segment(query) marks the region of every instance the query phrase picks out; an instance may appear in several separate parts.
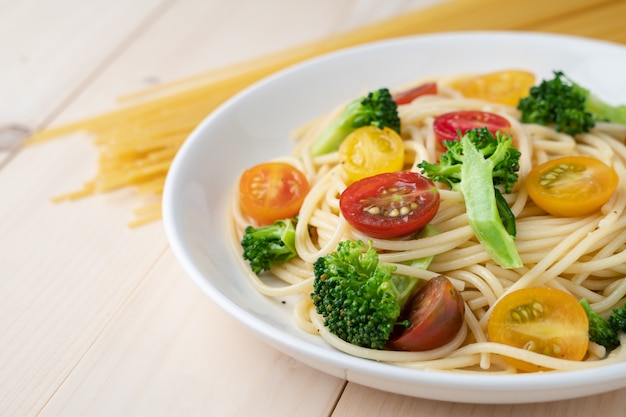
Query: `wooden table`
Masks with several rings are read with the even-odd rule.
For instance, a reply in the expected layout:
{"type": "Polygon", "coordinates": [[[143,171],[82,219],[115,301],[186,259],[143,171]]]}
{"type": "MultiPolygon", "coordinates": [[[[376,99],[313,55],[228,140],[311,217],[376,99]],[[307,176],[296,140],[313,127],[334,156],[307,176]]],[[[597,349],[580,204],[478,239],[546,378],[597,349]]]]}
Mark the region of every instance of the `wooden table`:
{"type": "MultiPolygon", "coordinates": [[[[383,2],[372,0],[318,0],[311,2],[280,0],[45,0],[0,0],[0,416],[74,417],[121,416],[419,416],[440,417],[463,416],[624,416],[626,390],[576,400],[526,405],[472,405],[438,402],[393,395],[346,382],[303,365],[267,346],[213,304],[185,275],[170,251],[160,220],[135,229],[128,228],[131,210],[142,202],[129,188],[68,203],[51,203],[51,197],[77,188],[94,174],[97,155],[88,136],[74,135],[35,146],[19,146],[20,139],[37,129],[87,117],[117,107],[117,97],[154,85],[305,44],[314,52],[339,47],[332,36],[355,30],[363,38],[362,27],[420,9],[423,18],[414,33],[475,29],[507,29],[556,32],[587,36],[626,44],[626,2],[581,0],[562,1],[410,0],[383,2]]],[[[396,36],[406,29],[400,20],[385,36],[396,36]]]]}

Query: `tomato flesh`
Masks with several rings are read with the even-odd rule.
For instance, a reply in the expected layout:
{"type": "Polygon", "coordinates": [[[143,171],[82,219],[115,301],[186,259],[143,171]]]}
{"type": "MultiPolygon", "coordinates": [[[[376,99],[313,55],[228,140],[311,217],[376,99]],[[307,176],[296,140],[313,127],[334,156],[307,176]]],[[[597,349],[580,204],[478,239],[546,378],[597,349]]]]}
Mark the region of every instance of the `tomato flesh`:
{"type": "Polygon", "coordinates": [[[417,351],[425,351],[440,347],[452,341],[463,325],[465,309],[465,305],[461,295],[447,278],[441,275],[428,281],[410,300],[402,316],[408,320],[410,324],[399,336],[392,338],[389,342],[389,347],[396,350],[417,351]]]}
{"type": "Polygon", "coordinates": [[[440,195],[434,183],[429,179],[416,172],[401,172],[385,173],[362,179],[353,183],[345,189],[340,198],[340,209],[347,222],[356,229],[372,237],[386,239],[408,236],[422,229],[435,215],[440,205],[440,195]]]}
{"type": "MultiPolygon", "coordinates": [[[[577,299],[563,291],[551,288],[526,288],[506,294],[494,307],[488,322],[488,334],[491,341],[558,358],[577,361],[583,359],[587,351],[589,341],[588,334],[588,317],[577,299]]],[[[516,358],[505,357],[506,362],[521,370],[531,372],[543,370],[538,366],[516,358]]]]}
{"type": "Polygon", "coordinates": [[[490,112],[471,110],[465,111],[457,111],[445,113],[435,118],[433,125],[435,136],[442,149],[446,149],[442,141],[451,141],[459,139],[458,131],[463,134],[472,129],[486,127],[493,135],[498,131],[504,133],[508,133],[510,129],[510,123],[506,118],[490,112]]]}
{"type": "Polygon", "coordinates": [[[583,156],[572,156],[554,159],[546,162],[532,169],[526,178],[525,185],[529,195],[535,204],[552,215],[565,217],[582,216],[590,214],[600,209],[612,196],[617,186],[619,180],[615,171],[611,168],[595,158],[583,156]]]}
{"type": "Polygon", "coordinates": [[[363,178],[385,172],[392,172],[402,170],[404,163],[404,142],[397,132],[387,127],[381,129],[375,126],[366,126],[357,129],[350,133],[342,142],[339,149],[339,155],[342,166],[348,177],[350,183],[363,178]]]}
{"type": "Polygon", "coordinates": [[[309,183],[305,175],[295,167],[289,164],[280,162],[270,162],[257,165],[243,172],[239,182],[240,203],[242,211],[261,225],[270,224],[279,219],[291,218],[297,215],[309,189],[309,183]]]}
{"type": "Polygon", "coordinates": [[[514,106],[517,106],[520,99],[528,95],[531,87],[535,84],[535,77],[533,73],[522,70],[505,70],[480,75],[464,80],[455,86],[465,97],[472,98],[514,106]]]}
{"type": "Polygon", "coordinates": [[[399,105],[409,104],[410,103],[417,98],[424,95],[434,95],[438,93],[438,88],[436,82],[428,82],[398,93],[393,95],[393,100],[399,105]]]}

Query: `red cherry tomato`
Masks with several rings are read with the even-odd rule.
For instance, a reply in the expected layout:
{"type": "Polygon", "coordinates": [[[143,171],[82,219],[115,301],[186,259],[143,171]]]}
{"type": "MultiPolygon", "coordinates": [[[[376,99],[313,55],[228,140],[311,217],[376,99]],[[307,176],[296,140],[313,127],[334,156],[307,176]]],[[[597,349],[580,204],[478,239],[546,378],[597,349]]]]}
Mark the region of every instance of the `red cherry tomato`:
{"type": "Polygon", "coordinates": [[[276,220],[293,217],[297,214],[310,187],[307,179],[303,173],[293,166],[286,163],[276,162],[270,162],[257,165],[245,171],[240,178],[239,187],[241,210],[260,224],[271,224],[276,220]]]}
{"type": "Polygon", "coordinates": [[[411,324],[399,336],[390,340],[389,345],[393,350],[422,351],[434,349],[452,341],[461,328],[464,320],[465,306],[462,296],[447,278],[441,275],[428,281],[409,302],[403,315],[411,324]]]}
{"type": "Polygon", "coordinates": [[[420,230],[436,215],[440,202],[440,195],[434,183],[429,179],[415,172],[395,172],[380,174],[362,179],[351,184],[342,194],[340,198],[340,209],[347,222],[356,229],[372,237],[386,239],[407,236],[420,230]]]}
{"type": "Polygon", "coordinates": [[[497,131],[508,133],[510,126],[509,121],[503,117],[493,113],[473,110],[467,111],[456,111],[443,114],[435,118],[433,125],[435,136],[443,149],[445,149],[442,142],[445,140],[458,140],[458,131],[464,133],[474,128],[479,128],[486,127],[493,135],[497,131]]]}
{"type": "Polygon", "coordinates": [[[407,90],[397,93],[393,95],[393,100],[399,105],[407,104],[411,102],[418,97],[429,94],[433,95],[438,93],[437,83],[433,82],[429,82],[407,90]]]}

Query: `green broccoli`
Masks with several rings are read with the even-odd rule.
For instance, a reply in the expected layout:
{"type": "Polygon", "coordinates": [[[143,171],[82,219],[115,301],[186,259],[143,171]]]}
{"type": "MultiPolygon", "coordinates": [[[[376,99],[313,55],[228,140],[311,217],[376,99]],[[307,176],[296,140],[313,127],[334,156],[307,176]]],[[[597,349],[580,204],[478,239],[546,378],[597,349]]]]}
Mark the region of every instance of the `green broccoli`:
{"type": "Polygon", "coordinates": [[[586,89],[572,81],[560,71],[554,71],[554,79],[544,80],[538,85],[531,88],[528,96],[520,100],[517,107],[521,112],[521,121],[525,123],[533,123],[543,125],[553,125],[555,129],[572,135],[589,131],[594,127],[596,122],[605,121],[626,124],[626,105],[614,106],[604,102],[592,94],[586,89]]]}
{"type": "Polygon", "coordinates": [[[587,110],[592,114],[596,122],[611,122],[621,124],[626,124],[626,105],[619,105],[615,106],[605,102],[593,94],[587,89],[573,82],[572,85],[573,89],[586,97],[585,106],[587,110]]]}
{"type": "Polygon", "coordinates": [[[446,184],[456,191],[461,192],[464,196],[469,223],[478,239],[489,254],[498,264],[505,268],[517,268],[523,265],[514,242],[515,232],[515,218],[496,186],[502,186],[506,193],[511,192],[518,178],[520,151],[513,146],[511,137],[499,132],[492,134],[486,127],[469,130],[456,141],[444,141],[447,151],[441,155],[439,164],[434,164],[424,161],[418,164],[424,174],[434,181],[446,184]]]}
{"type": "Polygon", "coordinates": [[[332,152],[338,150],[341,143],[347,135],[357,128],[369,125],[373,125],[380,128],[388,127],[400,133],[400,121],[397,110],[397,103],[393,100],[392,96],[387,88],[382,88],[371,92],[367,95],[354,100],[347,104],[343,111],[322,133],[317,139],[313,145],[312,150],[312,155],[317,156],[332,152]]]}
{"type": "Polygon", "coordinates": [[[241,243],[243,250],[243,258],[248,261],[253,271],[257,274],[270,269],[273,264],[281,264],[296,256],[295,239],[295,227],[296,219],[283,219],[275,221],[273,224],[258,227],[248,226],[245,230],[241,243]]]}
{"type": "Polygon", "coordinates": [[[324,323],[333,334],[350,343],[367,348],[383,349],[396,325],[409,325],[404,321],[398,321],[403,308],[416,288],[420,279],[394,274],[395,267],[380,262],[376,250],[361,241],[346,240],[339,243],[336,251],[319,258],[314,264],[314,287],[311,297],[317,311],[324,319],[324,323]]]}
{"type": "Polygon", "coordinates": [[[626,303],[625,301],[621,308],[613,309],[611,316],[609,318],[609,323],[612,328],[617,332],[626,332],[626,303]]]}
{"type": "Polygon", "coordinates": [[[609,351],[620,345],[616,329],[611,325],[610,320],[603,317],[592,308],[587,300],[583,298],[579,301],[585,311],[589,322],[589,340],[606,347],[609,351]]]}

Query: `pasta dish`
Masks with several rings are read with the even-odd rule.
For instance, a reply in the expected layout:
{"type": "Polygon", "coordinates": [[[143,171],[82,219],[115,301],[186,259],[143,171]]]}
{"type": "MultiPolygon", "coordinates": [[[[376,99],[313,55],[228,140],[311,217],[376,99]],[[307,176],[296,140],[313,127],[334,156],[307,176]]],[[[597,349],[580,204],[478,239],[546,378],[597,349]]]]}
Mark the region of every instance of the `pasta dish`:
{"type": "MultiPolygon", "coordinates": [[[[303,331],[318,335],[335,348],[358,357],[419,369],[501,373],[547,370],[563,371],[626,361],[626,353],[620,344],[608,347],[587,336],[593,318],[584,315],[583,324],[577,325],[561,296],[568,295],[578,307],[581,301],[605,319],[624,304],[626,290],[626,125],[596,119],[589,131],[571,134],[551,123],[524,122],[518,104],[537,80],[514,78],[525,72],[513,70],[491,74],[492,80],[483,74],[429,79],[390,92],[397,101],[401,158],[394,163],[391,153],[371,163],[368,146],[360,142],[350,150],[344,141],[341,148],[315,152],[316,142],[341,115],[347,104],[343,103],[294,132],[294,148],[268,163],[288,165],[303,175],[306,192],[294,213],[285,202],[279,218],[293,218],[295,255],[255,271],[242,254],[242,239],[248,228],[260,228],[279,219],[246,210],[246,197],[239,191],[233,192],[230,216],[232,246],[251,285],[262,294],[280,300],[291,296],[299,300],[294,308],[294,320],[303,331]],[[442,275],[460,296],[462,319],[457,329],[438,345],[424,349],[394,349],[386,345],[381,348],[354,344],[331,331],[314,300],[316,261],[334,252],[343,241],[363,242],[363,251],[373,248],[379,262],[395,274],[417,281],[412,297],[428,282],[442,275]],[[506,190],[504,185],[495,187],[499,205],[505,200],[513,231],[503,219],[504,241],[512,241],[515,252],[511,261],[500,261],[489,248],[485,238],[478,235],[472,218],[468,181],[461,187],[430,177],[438,198],[431,216],[409,234],[389,235],[400,226],[389,223],[377,231],[357,226],[363,209],[355,215],[347,215],[343,205],[353,185],[390,172],[409,172],[425,177],[426,164],[439,164],[449,141],[460,140],[464,127],[452,120],[454,138],[442,139],[438,126],[449,113],[477,128],[496,126],[490,134],[507,138],[518,152],[514,185],[506,190]],[[521,310],[505,301],[507,296],[525,289],[547,289],[559,291],[555,301],[527,302],[521,310]],[[535,339],[518,344],[515,325],[531,321],[538,332],[561,330],[559,343],[535,339]],[[552,204],[537,191],[539,186],[559,186],[573,177],[586,183],[575,182],[566,193],[575,195],[571,201],[552,204]],[[584,330],[581,353],[575,358],[561,352],[580,342],[566,339],[581,326],[584,330]],[[419,86],[423,92],[405,102],[399,96],[419,86]],[[582,176],[574,169],[580,162],[587,169],[582,176]],[[360,157],[372,171],[361,172],[360,157]],[[547,167],[549,174],[538,172],[538,167],[547,167]],[[514,310],[526,316],[516,320],[514,310]]],[[[406,205],[386,215],[401,217],[414,206],[406,205]]],[[[624,342],[619,330],[616,340],[624,342]]],[[[492,250],[501,251],[503,243],[492,250]]]]}

